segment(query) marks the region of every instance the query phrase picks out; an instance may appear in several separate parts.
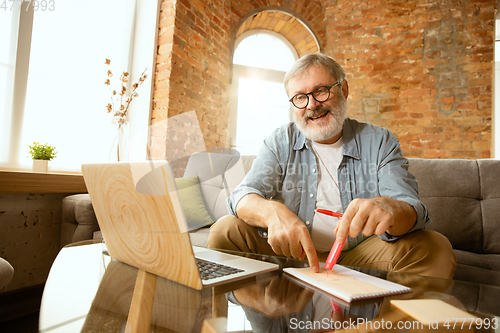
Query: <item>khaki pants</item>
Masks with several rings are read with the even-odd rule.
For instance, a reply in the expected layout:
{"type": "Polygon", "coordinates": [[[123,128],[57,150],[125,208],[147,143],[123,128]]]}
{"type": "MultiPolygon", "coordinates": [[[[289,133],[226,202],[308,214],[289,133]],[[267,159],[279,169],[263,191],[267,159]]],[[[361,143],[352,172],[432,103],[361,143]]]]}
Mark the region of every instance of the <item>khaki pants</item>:
{"type": "MultiPolygon", "coordinates": [[[[456,258],[451,245],[447,238],[440,233],[430,230],[419,230],[406,235],[395,242],[386,242],[375,236],[371,236],[353,249],[341,253],[338,263],[343,265],[368,268],[389,271],[451,279],[456,268],[456,258]]],[[[268,255],[276,255],[265,238],[260,237],[256,228],[233,216],[225,216],[212,225],[208,241],[208,247],[268,255]]],[[[318,253],[318,258],[320,262],[326,261],[327,253],[318,253]]]]}

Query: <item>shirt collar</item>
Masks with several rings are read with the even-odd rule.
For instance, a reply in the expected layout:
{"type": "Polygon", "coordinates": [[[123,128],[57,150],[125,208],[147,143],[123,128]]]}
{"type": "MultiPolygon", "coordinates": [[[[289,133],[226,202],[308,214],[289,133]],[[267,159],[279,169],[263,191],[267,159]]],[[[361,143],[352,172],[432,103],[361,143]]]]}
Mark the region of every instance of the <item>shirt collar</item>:
{"type": "Polygon", "coordinates": [[[305,146],[305,148],[310,149],[310,140],[306,138],[304,134],[300,131],[295,123],[294,124],[294,125],[296,129],[295,133],[298,133],[298,135],[297,139],[293,148],[295,150],[302,150],[305,146]]]}
{"type": "Polygon", "coordinates": [[[360,156],[359,146],[354,134],[350,118],[346,118],[344,122],[343,129],[343,154],[359,160],[360,156]]]}

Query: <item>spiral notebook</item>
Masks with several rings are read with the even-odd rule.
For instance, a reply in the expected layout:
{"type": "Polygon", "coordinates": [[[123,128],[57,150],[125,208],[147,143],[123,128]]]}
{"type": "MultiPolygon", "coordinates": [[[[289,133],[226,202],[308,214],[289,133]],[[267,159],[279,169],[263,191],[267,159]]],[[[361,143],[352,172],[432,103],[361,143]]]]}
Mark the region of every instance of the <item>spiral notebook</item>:
{"type": "Polygon", "coordinates": [[[356,300],[382,297],[407,293],[413,292],[411,288],[376,277],[339,265],[335,265],[331,271],[326,270],[322,264],[319,273],[315,273],[309,268],[287,268],[283,269],[284,272],[294,277],[349,303],[356,300]]]}

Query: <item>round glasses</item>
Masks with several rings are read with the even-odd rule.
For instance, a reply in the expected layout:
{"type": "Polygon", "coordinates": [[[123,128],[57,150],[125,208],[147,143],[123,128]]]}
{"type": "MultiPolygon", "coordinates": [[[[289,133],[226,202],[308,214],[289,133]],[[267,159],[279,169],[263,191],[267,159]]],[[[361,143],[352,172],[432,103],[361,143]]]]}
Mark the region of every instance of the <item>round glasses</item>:
{"type": "Polygon", "coordinates": [[[321,86],[317,87],[314,91],[307,93],[299,93],[294,96],[289,100],[296,108],[301,109],[306,108],[309,103],[309,94],[318,102],[324,102],[328,100],[330,96],[330,90],[341,83],[341,81],[337,81],[336,83],[330,86],[321,86]]]}

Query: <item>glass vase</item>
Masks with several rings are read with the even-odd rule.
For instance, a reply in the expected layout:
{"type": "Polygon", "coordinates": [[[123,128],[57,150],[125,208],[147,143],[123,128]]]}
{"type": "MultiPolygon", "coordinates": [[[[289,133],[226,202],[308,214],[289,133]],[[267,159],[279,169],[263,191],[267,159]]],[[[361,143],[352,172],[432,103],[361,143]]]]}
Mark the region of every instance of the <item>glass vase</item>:
{"type": "Polygon", "coordinates": [[[126,122],[122,124],[121,123],[121,127],[119,123],[117,130],[117,138],[116,140],[117,144],[116,151],[117,157],[117,161],[127,161],[128,159],[128,142],[129,124],[130,123],[126,122]]]}
{"type": "Polygon", "coordinates": [[[116,125],[116,135],[113,141],[108,157],[108,162],[117,161],[128,161],[128,146],[129,126],[129,122],[124,122],[126,123],[116,125]]]}

